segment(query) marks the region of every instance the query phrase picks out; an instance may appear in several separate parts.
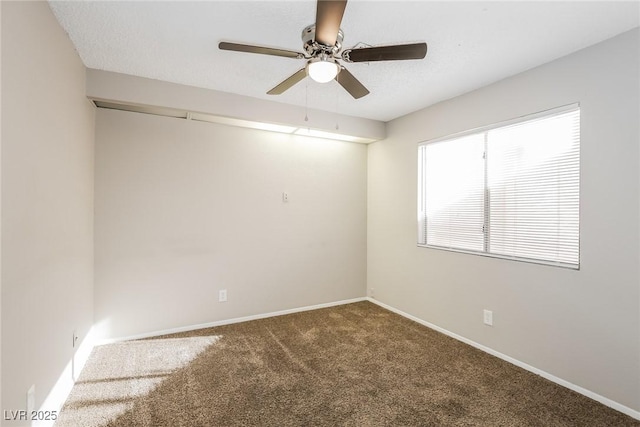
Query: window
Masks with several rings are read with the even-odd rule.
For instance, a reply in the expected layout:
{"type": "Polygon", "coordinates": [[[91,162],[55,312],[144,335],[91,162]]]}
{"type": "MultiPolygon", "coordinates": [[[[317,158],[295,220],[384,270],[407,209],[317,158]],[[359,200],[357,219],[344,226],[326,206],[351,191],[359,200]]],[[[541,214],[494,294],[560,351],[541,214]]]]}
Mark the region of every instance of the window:
{"type": "Polygon", "coordinates": [[[453,250],[575,268],[579,267],[580,110],[578,105],[572,105],[442,139],[423,143],[419,147],[418,160],[418,245],[453,250]]]}

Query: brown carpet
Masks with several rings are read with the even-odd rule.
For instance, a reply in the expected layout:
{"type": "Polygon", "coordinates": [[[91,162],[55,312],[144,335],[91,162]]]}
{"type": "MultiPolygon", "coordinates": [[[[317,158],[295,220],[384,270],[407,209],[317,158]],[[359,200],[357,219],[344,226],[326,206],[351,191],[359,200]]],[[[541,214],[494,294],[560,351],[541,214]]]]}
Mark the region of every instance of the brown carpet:
{"type": "Polygon", "coordinates": [[[172,426],[537,426],[640,426],[640,422],[581,395],[368,302],[352,304],[144,340],[126,342],[96,347],[62,411],[57,426],[172,426]]]}

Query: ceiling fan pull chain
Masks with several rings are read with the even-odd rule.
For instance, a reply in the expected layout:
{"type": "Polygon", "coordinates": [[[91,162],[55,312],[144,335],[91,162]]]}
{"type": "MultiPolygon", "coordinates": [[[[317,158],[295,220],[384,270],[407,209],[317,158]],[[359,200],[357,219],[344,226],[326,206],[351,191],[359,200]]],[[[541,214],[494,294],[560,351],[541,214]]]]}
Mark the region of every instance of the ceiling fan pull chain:
{"type": "Polygon", "coordinates": [[[305,86],[305,114],[304,121],[307,122],[308,122],[308,83],[305,86]]]}

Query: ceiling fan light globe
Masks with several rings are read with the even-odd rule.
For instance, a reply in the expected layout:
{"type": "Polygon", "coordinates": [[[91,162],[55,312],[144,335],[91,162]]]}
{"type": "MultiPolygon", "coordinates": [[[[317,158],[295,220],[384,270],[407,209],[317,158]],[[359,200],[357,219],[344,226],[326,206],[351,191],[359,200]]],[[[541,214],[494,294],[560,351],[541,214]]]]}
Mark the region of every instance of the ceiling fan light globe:
{"type": "Polygon", "coordinates": [[[315,81],[319,83],[326,83],[334,79],[337,75],[340,70],[339,64],[334,60],[319,60],[315,61],[310,61],[307,66],[307,74],[315,81]]]}

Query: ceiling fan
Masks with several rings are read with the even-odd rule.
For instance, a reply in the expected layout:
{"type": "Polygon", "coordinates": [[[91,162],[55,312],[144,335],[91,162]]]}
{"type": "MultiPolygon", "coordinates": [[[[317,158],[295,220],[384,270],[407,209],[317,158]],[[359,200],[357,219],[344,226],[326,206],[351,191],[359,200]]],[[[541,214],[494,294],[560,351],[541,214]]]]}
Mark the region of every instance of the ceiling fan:
{"type": "Polygon", "coordinates": [[[260,54],[307,60],[306,66],[295,73],[267,92],[271,95],[277,95],[281,94],[308,76],[319,83],[325,83],[335,79],[353,98],[358,99],[368,94],[369,90],[348,71],[344,66],[340,64],[339,59],[348,63],[400,60],[422,59],[426,56],[427,44],[423,42],[411,44],[344,49],[340,54],[344,34],[340,26],[346,6],[348,0],[317,0],[316,23],[306,27],[302,32],[302,37],[304,53],[289,50],[227,42],[219,42],[219,49],[233,51],[260,54]]]}

